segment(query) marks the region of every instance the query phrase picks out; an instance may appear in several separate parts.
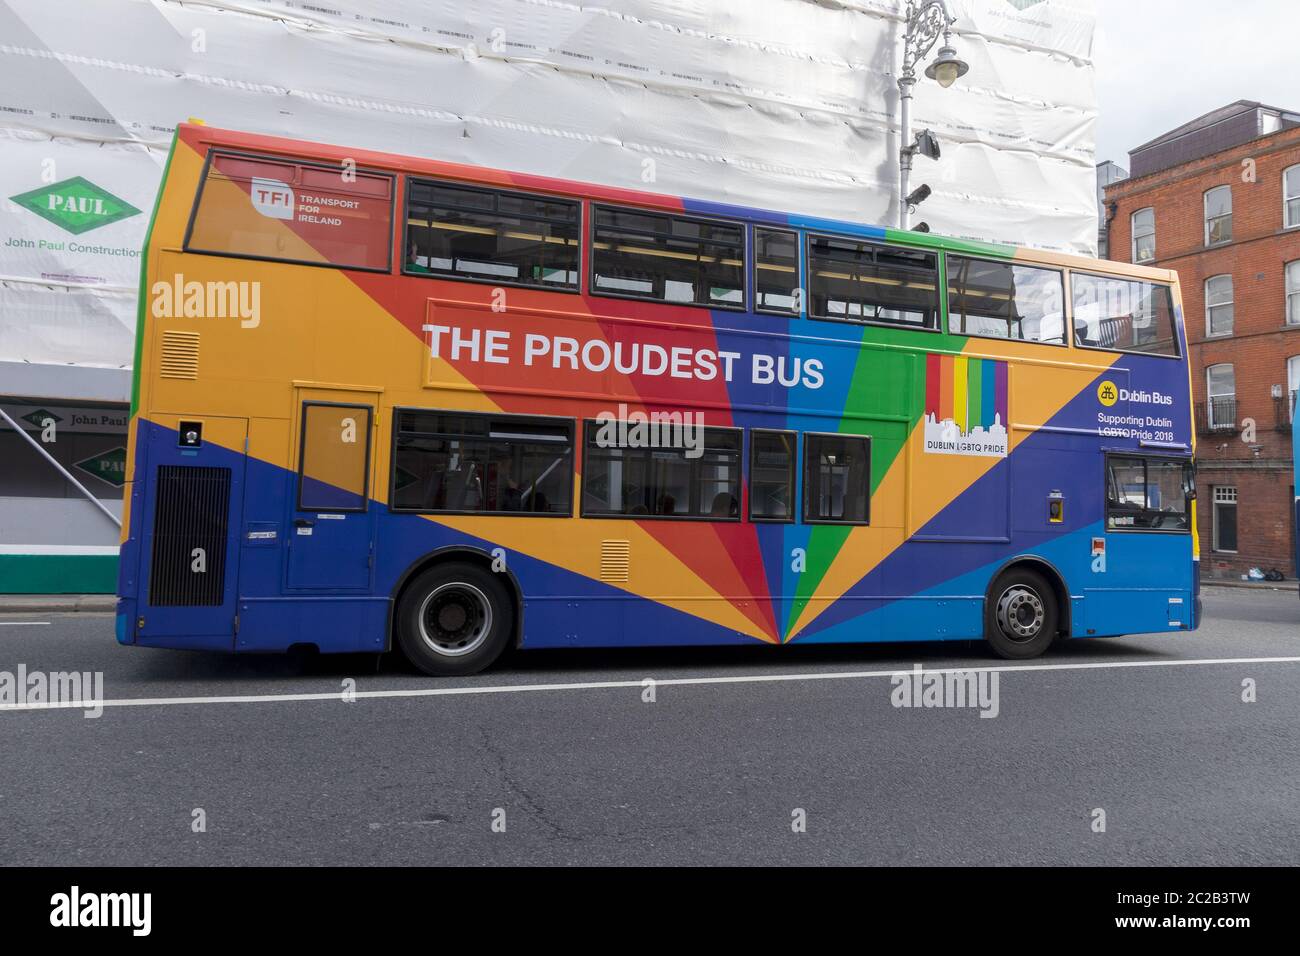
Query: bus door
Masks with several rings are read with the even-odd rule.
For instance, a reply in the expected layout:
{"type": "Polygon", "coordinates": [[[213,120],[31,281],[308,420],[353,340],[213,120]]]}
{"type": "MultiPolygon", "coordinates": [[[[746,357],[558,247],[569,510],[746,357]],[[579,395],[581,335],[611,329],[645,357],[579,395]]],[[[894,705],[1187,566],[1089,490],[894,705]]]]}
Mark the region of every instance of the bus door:
{"type": "Polygon", "coordinates": [[[288,503],[286,588],[290,590],[368,590],[371,584],[374,560],[374,514],[370,504],[378,391],[299,388],[297,392],[296,477],[288,503]]]}
{"type": "Polygon", "coordinates": [[[204,415],[155,415],[150,425],[143,472],[147,476],[139,575],[139,600],[135,624],[136,641],[147,646],[151,638],[166,639],[166,647],[234,647],[239,547],[246,455],[247,419],[204,415]]]}

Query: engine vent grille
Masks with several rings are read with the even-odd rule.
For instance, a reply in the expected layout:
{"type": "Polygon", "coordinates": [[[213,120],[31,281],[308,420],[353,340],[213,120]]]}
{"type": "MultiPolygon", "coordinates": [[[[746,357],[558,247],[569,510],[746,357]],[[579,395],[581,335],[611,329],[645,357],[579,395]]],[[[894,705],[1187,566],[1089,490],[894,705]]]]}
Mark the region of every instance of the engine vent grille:
{"type": "Polygon", "coordinates": [[[200,334],[195,332],[163,330],[160,360],[160,378],[194,380],[198,379],[200,334]]]}
{"type": "Polygon", "coordinates": [[[606,539],[601,542],[600,573],[600,580],[609,583],[616,583],[623,584],[628,583],[630,570],[630,544],[628,540],[606,539]]]}
{"type": "Polygon", "coordinates": [[[153,531],[149,600],[151,606],[220,606],[223,602],[231,475],[230,468],[184,466],[159,466],[156,483],[157,493],[153,531]]]}

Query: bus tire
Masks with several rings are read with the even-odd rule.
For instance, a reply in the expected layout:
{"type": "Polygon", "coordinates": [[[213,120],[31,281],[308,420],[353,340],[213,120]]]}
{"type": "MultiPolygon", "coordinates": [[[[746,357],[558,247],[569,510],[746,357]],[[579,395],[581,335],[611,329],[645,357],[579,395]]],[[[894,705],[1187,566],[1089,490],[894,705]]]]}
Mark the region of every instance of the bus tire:
{"type": "Polygon", "coordinates": [[[1017,567],[1009,570],[998,578],[986,599],[985,618],[985,637],[995,653],[1004,659],[1023,660],[1040,656],[1056,641],[1059,629],[1059,610],[1054,590],[1043,576],[1029,568],[1017,567]]]}
{"type": "Polygon", "coordinates": [[[476,673],[490,666],[506,648],[514,631],[514,606],[510,593],[500,576],[473,564],[449,563],[435,566],[419,574],[403,591],[395,615],[396,639],[405,657],[418,669],[432,676],[462,676],[476,673]]]}

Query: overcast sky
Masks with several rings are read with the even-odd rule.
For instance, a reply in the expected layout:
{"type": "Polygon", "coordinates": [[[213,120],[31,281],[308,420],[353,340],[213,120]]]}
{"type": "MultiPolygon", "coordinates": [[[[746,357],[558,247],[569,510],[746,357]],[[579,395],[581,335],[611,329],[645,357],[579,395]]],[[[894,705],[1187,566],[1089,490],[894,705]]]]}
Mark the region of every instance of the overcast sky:
{"type": "Polygon", "coordinates": [[[1210,110],[1242,98],[1300,111],[1300,0],[1097,0],[1099,29],[1095,60],[1100,111],[1096,161],[1111,159],[1128,169],[1127,151],[1210,110]]]}

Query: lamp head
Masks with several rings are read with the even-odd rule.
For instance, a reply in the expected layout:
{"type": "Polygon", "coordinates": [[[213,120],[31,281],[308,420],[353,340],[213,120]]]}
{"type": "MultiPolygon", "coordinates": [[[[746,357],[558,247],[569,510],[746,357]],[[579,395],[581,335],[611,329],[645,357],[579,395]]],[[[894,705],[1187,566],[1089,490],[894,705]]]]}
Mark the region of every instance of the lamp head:
{"type": "Polygon", "coordinates": [[[927,77],[937,81],[942,88],[949,88],[959,78],[965,75],[969,70],[969,65],[957,55],[956,51],[952,46],[945,44],[939,51],[935,61],[928,66],[925,72],[927,77]]]}

